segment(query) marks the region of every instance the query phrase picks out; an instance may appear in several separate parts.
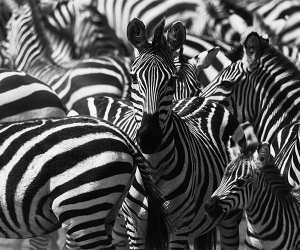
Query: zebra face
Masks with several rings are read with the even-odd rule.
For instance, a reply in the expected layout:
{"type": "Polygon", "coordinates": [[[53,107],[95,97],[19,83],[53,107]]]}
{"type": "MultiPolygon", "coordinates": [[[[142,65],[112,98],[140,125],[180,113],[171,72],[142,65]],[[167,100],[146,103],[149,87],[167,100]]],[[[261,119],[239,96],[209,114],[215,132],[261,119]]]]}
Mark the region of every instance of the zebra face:
{"type": "Polygon", "coordinates": [[[179,23],[175,23],[169,30],[168,39],[165,38],[163,33],[164,27],[164,21],[155,30],[152,44],[148,43],[145,37],[145,25],[140,21],[135,18],[128,26],[128,38],[135,47],[139,50],[139,54],[132,65],[131,73],[132,77],[131,88],[131,99],[136,111],[135,117],[139,128],[137,132],[137,141],[143,153],[150,154],[156,152],[161,144],[162,139],[168,124],[168,119],[171,113],[172,103],[177,75],[176,68],[173,61],[173,52],[181,46],[185,39],[185,31],[179,23]]]}
{"type": "Polygon", "coordinates": [[[253,71],[259,66],[260,58],[262,54],[265,47],[265,43],[268,43],[268,40],[266,40],[259,35],[255,32],[251,32],[246,36],[244,41],[243,44],[243,50],[244,54],[242,60],[244,67],[247,71],[253,71]]]}
{"type": "Polygon", "coordinates": [[[249,198],[255,189],[257,170],[264,166],[272,163],[273,159],[270,153],[270,149],[269,144],[265,143],[259,146],[258,150],[247,152],[239,157],[235,160],[229,163],[225,170],[222,180],[219,186],[212,195],[211,199],[206,203],[205,208],[208,214],[213,218],[218,218],[223,215],[225,215],[236,210],[242,209],[246,209],[249,198]]]}

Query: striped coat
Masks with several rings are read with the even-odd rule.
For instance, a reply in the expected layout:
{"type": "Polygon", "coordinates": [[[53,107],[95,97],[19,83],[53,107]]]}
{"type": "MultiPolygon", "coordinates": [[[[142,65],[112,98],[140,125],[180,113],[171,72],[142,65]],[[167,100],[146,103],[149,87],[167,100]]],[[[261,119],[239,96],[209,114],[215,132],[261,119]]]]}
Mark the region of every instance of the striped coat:
{"type": "MultiPolygon", "coordinates": [[[[132,142],[114,126],[106,122],[86,117],[70,118],[30,120],[25,122],[7,123],[0,126],[1,139],[0,144],[3,158],[0,176],[5,181],[1,182],[2,190],[0,205],[0,236],[8,238],[22,238],[39,236],[57,229],[62,225],[72,243],[86,249],[112,248],[109,234],[117,212],[130,186],[137,163],[146,188],[149,193],[149,200],[160,219],[163,215],[159,213],[161,204],[160,199],[149,174],[149,165],[143,158],[132,142]]],[[[159,231],[163,224],[159,221],[152,221],[159,231]]]]}
{"type": "Polygon", "coordinates": [[[41,33],[41,28],[36,22],[38,18],[28,5],[27,3],[18,10],[20,12],[17,18],[10,19],[10,26],[8,34],[8,46],[7,50],[18,70],[23,70],[50,85],[62,100],[66,107],[70,110],[80,100],[90,96],[101,95],[107,95],[121,97],[123,93],[123,89],[127,82],[126,75],[124,75],[123,68],[116,63],[117,58],[103,57],[102,60],[95,60],[91,59],[78,64],[73,68],[68,70],[53,64],[49,55],[47,43],[41,33]]]}
{"type": "Polygon", "coordinates": [[[299,190],[294,190],[289,184],[285,175],[280,175],[278,168],[275,164],[286,159],[284,154],[276,155],[275,162],[270,153],[269,144],[262,144],[259,149],[257,154],[252,152],[247,152],[231,163],[227,166],[221,183],[206,206],[208,214],[212,217],[219,217],[225,214],[236,211],[236,209],[243,209],[246,211],[248,227],[247,249],[274,249],[295,250],[300,248],[300,194],[299,190]]]}
{"type": "Polygon", "coordinates": [[[0,121],[5,122],[20,121],[34,118],[53,117],[62,117],[66,115],[66,109],[57,95],[50,87],[38,80],[23,72],[18,72],[6,69],[0,69],[0,121]]]}

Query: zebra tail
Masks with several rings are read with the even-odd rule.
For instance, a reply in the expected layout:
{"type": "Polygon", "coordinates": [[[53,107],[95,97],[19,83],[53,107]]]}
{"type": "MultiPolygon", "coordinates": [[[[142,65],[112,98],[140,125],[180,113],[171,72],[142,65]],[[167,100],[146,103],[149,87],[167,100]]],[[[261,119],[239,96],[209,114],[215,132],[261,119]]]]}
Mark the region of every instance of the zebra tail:
{"type": "Polygon", "coordinates": [[[166,203],[159,189],[155,185],[154,181],[151,175],[149,170],[151,169],[150,164],[144,158],[138,157],[139,161],[138,165],[143,179],[143,183],[147,194],[148,202],[148,215],[147,224],[148,224],[145,242],[146,249],[168,249],[169,234],[168,227],[169,229],[169,224],[167,220],[164,204],[166,203]]]}
{"type": "Polygon", "coordinates": [[[197,238],[194,242],[194,249],[197,250],[216,250],[217,236],[217,229],[215,228],[209,232],[197,238]]]}

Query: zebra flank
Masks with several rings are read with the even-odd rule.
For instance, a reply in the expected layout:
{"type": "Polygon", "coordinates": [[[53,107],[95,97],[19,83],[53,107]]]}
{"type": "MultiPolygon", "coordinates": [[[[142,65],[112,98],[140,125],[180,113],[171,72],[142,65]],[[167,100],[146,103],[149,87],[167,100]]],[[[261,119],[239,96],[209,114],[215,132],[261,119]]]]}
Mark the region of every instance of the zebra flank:
{"type": "MultiPolygon", "coordinates": [[[[0,236],[7,238],[24,238],[40,236],[51,232],[62,226],[71,242],[80,248],[87,249],[112,248],[111,237],[111,229],[118,211],[131,184],[137,166],[138,166],[145,185],[151,208],[160,221],[149,221],[148,225],[159,232],[164,232],[162,200],[149,174],[150,167],[131,141],[118,129],[109,123],[92,118],[79,116],[70,118],[29,120],[25,122],[6,123],[0,124],[0,149],[2,156],[0,175],[3,179],[1,200],[1,223],[0,236]]],[[[154,247],[161,247],[156,239],[150,239],[154,247]]]]}

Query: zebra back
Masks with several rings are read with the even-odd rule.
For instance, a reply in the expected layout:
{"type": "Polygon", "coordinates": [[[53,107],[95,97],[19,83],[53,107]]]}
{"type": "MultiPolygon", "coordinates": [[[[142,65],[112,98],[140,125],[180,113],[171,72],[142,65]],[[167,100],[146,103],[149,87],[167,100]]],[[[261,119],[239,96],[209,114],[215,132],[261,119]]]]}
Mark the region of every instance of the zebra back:
{"type": "Polygon", "coordinates": [[[27,120],[32,118],[55,117],[62,117],[66,116],[66,109],[57,95],[50,87],[38,80],[24,73],[5,69],[0,69],[0,118],[1,122],[7,122],[27,120]]]}

